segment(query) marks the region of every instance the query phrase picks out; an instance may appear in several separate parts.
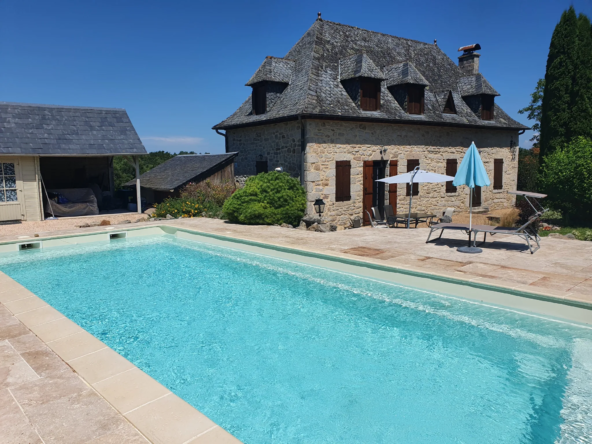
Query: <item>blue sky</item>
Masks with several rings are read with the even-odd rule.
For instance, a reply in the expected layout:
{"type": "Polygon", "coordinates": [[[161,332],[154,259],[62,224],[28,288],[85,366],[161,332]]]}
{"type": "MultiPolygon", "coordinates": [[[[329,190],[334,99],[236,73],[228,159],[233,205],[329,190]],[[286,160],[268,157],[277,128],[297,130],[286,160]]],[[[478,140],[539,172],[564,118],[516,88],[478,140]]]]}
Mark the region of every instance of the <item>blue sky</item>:
{"type": "MultiPolygon", "coordinates": [[[[125,108],[148,150],[219,152],[224,150],[223,139],[210,128],[231,114],[248,97],[250,90],[245,84],[267,55],[282,57],[313,23],[319,10],[325,19],[376,31],[438,44],[454,61],[458,60],[458,47],[477,42],[481,44],[481,71],[501,94],[496,100],[512,117],[528,125],[526,118],[516,112],[529,103],[529,96],[539,78],[543,77],[550,38],[563,10],[573,3],[577,11],[592,15],[592,4],[588,1],[546,1],[500,0],[493,2],[424,0],[420,2],[384,1],[363,2],[355,1],[220,1],[214,2],[105,0],[63,1],[1,0],[0,5],[0,101],[125,108]]],[[[520,140],[521,147],[530,147],[528,131],[520,140]]]]}

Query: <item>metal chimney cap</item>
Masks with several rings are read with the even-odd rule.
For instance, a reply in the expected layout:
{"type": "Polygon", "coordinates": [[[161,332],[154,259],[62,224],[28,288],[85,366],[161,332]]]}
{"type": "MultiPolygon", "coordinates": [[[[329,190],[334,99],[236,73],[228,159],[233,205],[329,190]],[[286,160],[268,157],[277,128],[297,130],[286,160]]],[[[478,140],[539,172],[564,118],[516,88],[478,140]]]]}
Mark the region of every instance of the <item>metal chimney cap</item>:
{"type": "Polygon", "coordinates": [[[464,51],[464,54],[469,54],[477,50],[480,50],[481,48],[480,44],[477,43],[475,44],[464,46],[459,48],[458,51],[464,51]]]}

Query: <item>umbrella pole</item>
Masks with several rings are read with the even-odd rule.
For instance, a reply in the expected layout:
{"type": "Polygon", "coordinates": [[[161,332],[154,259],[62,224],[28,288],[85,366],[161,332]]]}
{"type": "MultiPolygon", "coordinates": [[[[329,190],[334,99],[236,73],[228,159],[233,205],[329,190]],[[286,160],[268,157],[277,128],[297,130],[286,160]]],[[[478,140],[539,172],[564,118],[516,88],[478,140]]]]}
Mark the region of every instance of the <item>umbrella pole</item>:
{"type": "Polygon", "coordinates": [[[413,186],[413,181],[412,179],[410,186],[410,197],[409,212],[407,222],[407,229],[411,228],[410,227],[410,222],[412,207],[413,186]]]}
{"type": "Polygon", "coordinates": [[[469,232],[469,238],[468,247],[471,247],[471,243],[472,223],[472,202],[473,192],[473,188],[469,188],[470,192],[470,201],[469,199],[470,213],[469,232]]]}

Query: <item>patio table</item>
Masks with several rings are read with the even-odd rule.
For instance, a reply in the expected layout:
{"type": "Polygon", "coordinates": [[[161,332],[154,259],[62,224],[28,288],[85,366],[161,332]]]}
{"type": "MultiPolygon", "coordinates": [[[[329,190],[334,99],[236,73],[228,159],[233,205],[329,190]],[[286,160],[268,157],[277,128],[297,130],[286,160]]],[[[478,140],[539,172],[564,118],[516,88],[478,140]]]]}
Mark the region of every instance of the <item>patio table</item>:
{"type": "MultiPolygon", "coordinates": [[[[415,224],[415,229],[419,223],[426,223],[427,225],[431,225],[433,220],[436,216],[435,214],[425,213],[411,213],[410,222],[415,224]]],[[[393,216],[387,218],[388,225],[393,225],[398,226],[399,222],[406,225],[410,214],[406,213],[407,214],[396,214],[393,218],[393,216]]]]}

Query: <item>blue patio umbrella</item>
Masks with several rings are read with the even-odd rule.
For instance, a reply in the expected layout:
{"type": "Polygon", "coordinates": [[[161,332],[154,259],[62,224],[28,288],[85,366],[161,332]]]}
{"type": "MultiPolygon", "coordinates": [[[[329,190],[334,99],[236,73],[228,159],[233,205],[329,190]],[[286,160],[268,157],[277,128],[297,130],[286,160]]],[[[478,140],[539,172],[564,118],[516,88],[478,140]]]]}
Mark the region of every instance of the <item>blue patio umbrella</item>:
{"type": "Polygon", "coordinates": [[[457,251],[468,253],[481,253],[481,249],[471,245],[472,217],[472,199],[475,186],[490,186],[490,181],[476,146],[473,141],[465,154],[453,182],[453,186],[467,185],[470,189],[470,197],[469,201],[470,209],[469,238],[469,243],[468,247],[460,247],[457,251]]]}

